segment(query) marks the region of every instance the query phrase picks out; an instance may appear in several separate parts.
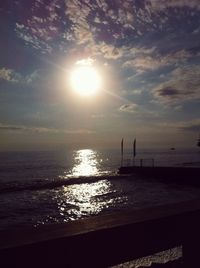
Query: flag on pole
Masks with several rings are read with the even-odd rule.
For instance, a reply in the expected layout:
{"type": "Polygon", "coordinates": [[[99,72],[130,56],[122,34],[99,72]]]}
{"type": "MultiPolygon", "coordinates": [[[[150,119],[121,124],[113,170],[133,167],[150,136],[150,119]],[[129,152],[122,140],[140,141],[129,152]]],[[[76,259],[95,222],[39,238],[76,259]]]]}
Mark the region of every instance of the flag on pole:
{"type": "Polygon", "coordinates": [[[121,144],[121,154],[123,157],[123,139],[122,137],[121,144]]]}
{"type": "Polygon", "coordinates": [[[121,166],[123,166],[123,139],[122,137],[121,144],[121,166]]]}
{"type": "Polygon", "coordinates": [[[136,139],[134,139],[133,146],[133,157],[137,156],[136,155],[136,139]]]}

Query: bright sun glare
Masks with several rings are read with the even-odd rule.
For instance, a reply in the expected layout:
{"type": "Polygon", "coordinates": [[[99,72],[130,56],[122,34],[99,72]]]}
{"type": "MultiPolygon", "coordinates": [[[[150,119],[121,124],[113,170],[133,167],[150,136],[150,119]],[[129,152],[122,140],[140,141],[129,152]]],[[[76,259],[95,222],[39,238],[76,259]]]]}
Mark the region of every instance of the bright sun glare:
{"type": "Polygon", "coordinates": [[[71,84],[74,90],[79,94],[83,96],[89,96],[93,95],[99,91],[101,83],[101,79],[100,75],[94,67],[85,65],[87,66],[77,66],[77,68],[73,70],[73,71],[71,74],[71,84]]]}

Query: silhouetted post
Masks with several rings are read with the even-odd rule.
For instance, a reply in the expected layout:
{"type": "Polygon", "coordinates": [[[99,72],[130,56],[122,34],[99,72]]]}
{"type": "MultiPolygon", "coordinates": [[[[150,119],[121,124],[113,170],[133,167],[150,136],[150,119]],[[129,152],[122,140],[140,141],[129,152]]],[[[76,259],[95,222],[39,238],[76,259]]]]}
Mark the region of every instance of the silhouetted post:
{"type": "Polygon", "coordinates": [[[121,166],[123,166],[123,139],[122,137],[121,144],[121,166]]]}
{"type": "Polygon", "coordinates": [[[133,166],[135,166],[135,162],[136,150],[136,139],[134,139],[133,146],[133,166]]]}

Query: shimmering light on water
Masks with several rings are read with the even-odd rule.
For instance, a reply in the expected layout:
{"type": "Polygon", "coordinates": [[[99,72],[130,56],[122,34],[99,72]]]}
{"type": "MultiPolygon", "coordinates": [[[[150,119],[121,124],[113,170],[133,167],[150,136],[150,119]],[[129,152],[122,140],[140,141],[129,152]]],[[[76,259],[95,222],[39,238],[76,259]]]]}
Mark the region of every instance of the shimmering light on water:
{"type": "Polygon", "coordinates": [[[97,154],[94,150],[88,149],[83,149],[85,150],[80,150],[76,151],[76,153],[74,157],[74,162],[75,162],[74,166],[72,170],[72,175],[75,176],[87,176],[98,175],[99,170],[98,167],[98,158],[97,154]]]}
{"type": "Polygon", "coordinates": [[[110,209],[114,207],[119,207],[121,203],[124,205],[127,201],[127,196],[119,196],[112,182],[108,180],[103,178],[96,182],[88,182],[92,176],[108,175],[110,173],[107,171],[102,171],[101,166],[103,161],[100,156],[101,155],[94,150],[90,149],[86,149],[82,150],[74,151],[73,158],[73,166],[69,173],[64,172],[65,176],[59,176],[60,178],[64,178],[73,177],[75,181],[79,177],[84,177],[80,179],[83,180],[81,184],[79,179],[79,183],[62,187],[59,191],[56,192],[54,199],[57,203],[60,216],[65,220],[63,221],[73,220],[85,217],[91,215],[98,215],[101,211],[110,209]]]}
{"type": "Polygon", "coordinates": [[[66,215],[68,219],[69,217],[72,219],[81,218],[84,216],[95,215],[112,204],[114,202],[113,198],[105,198],[105,196],[111,194],[113,191],[112,186],[110,182],[106,180],[102,180],[94,183],[86,183],[77,185],[65,186],[64,185],[63,190],[59,197],[58,206],[60,210],[60,215],[66,215]]]}

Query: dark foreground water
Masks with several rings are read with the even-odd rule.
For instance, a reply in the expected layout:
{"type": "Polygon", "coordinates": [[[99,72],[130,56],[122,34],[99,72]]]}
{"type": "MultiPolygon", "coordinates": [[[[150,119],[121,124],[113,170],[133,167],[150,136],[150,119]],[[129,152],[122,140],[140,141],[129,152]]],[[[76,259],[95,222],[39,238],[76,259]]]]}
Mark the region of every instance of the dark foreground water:
{"type": "MultiPolygon", "coordinates": [[[[137,208],[141,208],[182,201],[189,200],[200,197],[200,188],[191,187],[174,184],[167,185],[163,183],[149,180],[149,178],[141,178],[138,176],[120,176],[116,173],[120,163],[120,156],[117,150],[98,151],[90,149],[85,150],[46,152],[0,152],[0,230],[6,229],[21,228],[25,226],[39,226],[44,224],[61,223],[92,216],[137,208]]],[[[147,151],[139,152],[137,156],[138,162],[140,158],[145,158],[144,165],[151,165],[151,159],[155,158],[155,165],[166,166],[166,165],[191,166],[197,166],[200,162],[200,155],[199,151],[185,151],[167,151],[153,152],[147,151]]],[[[176,259],[182,254],[180,249],[170,250],[164,253],[153,256],[124,265],[122,267],[137,267],[140,265],[148,265],[155,260],[159,262],[164,262],[168,259],[176,259]]],[[[125,157],[124,162],[131,163],[131,153],[125,157]]]]}

